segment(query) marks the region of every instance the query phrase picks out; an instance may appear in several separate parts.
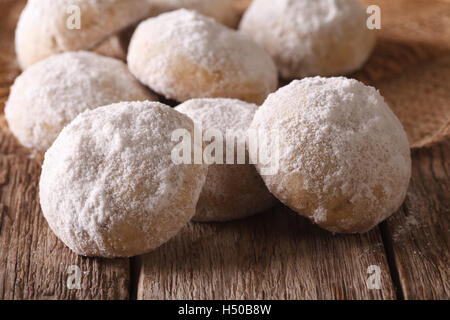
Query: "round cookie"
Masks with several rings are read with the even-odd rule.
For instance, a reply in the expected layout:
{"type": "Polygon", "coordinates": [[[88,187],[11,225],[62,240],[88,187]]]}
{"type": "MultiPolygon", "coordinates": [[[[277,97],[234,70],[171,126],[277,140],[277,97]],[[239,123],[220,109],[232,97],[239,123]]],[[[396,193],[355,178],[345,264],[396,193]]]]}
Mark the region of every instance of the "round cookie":
{"type": "Polygon", "coordinates": [[[172,161],[171,153],[177,143],[171,140],[171,134],[174,130],[183,128],[194,134],[194,125],[191,119],[167,106],[158,102],[124,102],[87,111],[77,117],[70,125],[65,128],[45,156],[40,183],[40,201],[44,215],[54,233],[70,248],[79,255],[105,257],[109,258],[134,256],[146,253],[168,241],[191,219],[207,174],[207,165],[184,164],[178,165],[172,161]]]}
{"type": "Polygon", "coordinates": [[[295,211],[309,218],[321,227],[333,232],[346,233],[360,233],[368,231],[396,211],[404,201],[411,176],[411,163],[410,150],[406,134],[400,122],[387,105],[378,91],[357,81],[344,78],[325,78],[315,77],[293,82],[270,96],[256,114],[250,130],[259,134],[259,157],[271,161],[262,161],[252,158],[269,189],[276,197],[295,211]]]}
{"type": "Polygon", "coordinates": [[[85,50],[91,49],[111,35],[135,23],[149,15],[150,6],[147,1],[137,0],[114,0],[102,1],[80,0],[29,0],[21,15],[17,26],[15,40],[16,49],[19,65],[24,69],[37,62],[55,54],[68,51],[85,50]],[[78,16],[80,24],[78,29],[76,25],[78,16]]]}
{"type": "Polygon", "coordinates": [[[178,106],[176,110],[187,115],[195,122],[200,124],[205,133],[220,133],[224,143],[223,150],[223,163],[214,163],[209,166],[207,178],[198,203],[196,213],[193,220],[202,222],[219,221],[225,221],[247,217],[265,211],[275,205],[277,201],[269,191],[253,165],[249,163],[248,149],[246,145],[246,133],[252,121],[258,106],[234,99],[192,99],[178,106]],[[237,139],[232,143],[237,143],[234,149],[235,161],[239,149],[245,150],[245,163],[239,165],[236,160],[233,164],[227,164],[226,143],[231,144],[227,139],[227,131],[231,136],[235,134],[239,137],[245,137],[241,140],[237,139]]]}
{"type": "Polygon", "coordinates": [[[193,11],[182,9],[149,19],[139,25],[131,41],[128,54],[128,62],[130,70],[140,81],[167,98],[179,101],[184,101],[194,98],[234,98],[249,102],[262,103],[269,93],[275,91],[278,84],[278,80],[276,68],[270,56],[250,39],[245,36],[193,11]]]}
{"type": "Polygon", "coordinates": [[[152,6],[152,14],[159,14],[183,8],[194,10],[206,16],[212,17],[218,22],[231,27],[236,27],[239,20],[239,12],[235,9],[234,0],[148,0],[152,6]]]}
{"type": "Polygon", "coordinates": [[[275,61],[282,77],[287,78],[301,78],[314,75],[329,76],[349,73],[358,69],[365,63],[374,47],[375,43],[375,33],[367,28],[366,23],[368,17],[358,0],[318,0],[314,1],[306,0],[254,0],[251,6],[245,13],[240,25],[241,32],[249,35],[259,44],[269,52],[275,61]]]}
{"type": "Polygon", "coordinates": [[[89,52],[78,51],[59,54],[46,59],[30,67],[16,79],[5,107],[5,116],[11,130],[23,145],[38,151],[44,151],[48,149],[64,127],[83,111],[122,101],[149,100],[155,99],[133,76],[122,61],[105,57],[89,52]]]}

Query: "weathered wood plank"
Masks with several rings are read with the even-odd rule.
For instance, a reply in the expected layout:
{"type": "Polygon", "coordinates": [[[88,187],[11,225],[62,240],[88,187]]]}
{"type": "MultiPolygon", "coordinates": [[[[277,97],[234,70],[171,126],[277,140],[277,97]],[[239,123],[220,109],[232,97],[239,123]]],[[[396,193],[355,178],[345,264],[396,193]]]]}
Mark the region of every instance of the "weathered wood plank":
{"type": "Polygon", "coordinates": [[[405,202],[400,212],[388,219],[385,230],[389,238],[405,299],[450,299],[450,183],[450,140],[428,148],[424,148],[414,151],[413,162],[413,175],[411,185],[405,202]]]}
{"type": "Polygon", "coordinates": [[[335,236],[318,228],[285,207],[280,205],[271,212],[248,219],[222,224],[197,224],[193,223],[174,239],[156,251],[140,258],[142,266],[139,280],[138,299],[394,299],[395,295],[385,255],[382,241],[378,229],[365,235],[345,236],[335,236]],[[366,285],[368,267],[372,265],[379,266],[381,271],[381,290],[370,290],[366,285]]]}
{"type": "Polygon", "coordinates": [[[0,116],[0,125],[2,125],[3,119],[3,112],[4,106],[9,94],[10,88],[16,77],[21,73],[17,63],[15,55],[14,38],[14,32],[17,20],[26,2],[22,0],[0,0],[0,11],[2,14],[0,21],[0,116]]]}
{"type": "MultiPolygon", "coordinates": [[[[29,157],[26,150],[20,147],[13,137],[0,128],[0,300],[7,299],[128,299],[130,283],[129,259],[115,260],[89,259],[80,257],[74,254],[59,241],[49,229],[40,209],[38,194],[38,184],[40,172],[40,164],[29,157]],[[80,279],[80,289],[69,289],[67,285],[70,276],[75,274],[77,268],[68,271],[68,267],[77,266],[82,273],[80,279]]],[[[70,283],[77,284],[76,279],[70,283]]]]}
{"type": "MultiPolygon", "coordinates": [[[[38,184],[40,172],[40,164],[29,157],[28,151],[19,144],[4,127],[4,120],[2,115],[0,121],[0,300],[9,299],[129,299],[130,276],[128,259],[116,260],[88,259],[76,256],[58,240],[49,229],[40,209],[38,195],[38,184]],[[81,272],[81,289],[70,290],[67,285],[69,278],[77,269],[67,271],[70,266],[77,266],[81,272]]],[[[3,110],[4,103],[9,93],[9,87],[20,72],[15,59],[13,40],[16,21],[26,1],[2,0],[0,4],[1,19],[0,20],[0,111],[3,110]]]]}

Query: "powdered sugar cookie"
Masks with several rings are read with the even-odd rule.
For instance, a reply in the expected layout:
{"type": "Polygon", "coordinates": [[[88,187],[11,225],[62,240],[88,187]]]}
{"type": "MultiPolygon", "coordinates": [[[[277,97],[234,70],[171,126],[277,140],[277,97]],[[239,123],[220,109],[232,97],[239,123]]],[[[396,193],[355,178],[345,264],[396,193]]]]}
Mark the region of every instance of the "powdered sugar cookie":
{"type": "Polygon", "coordinates": [[[147,1],[137,0],[115,0],[103,1],[81,0],[29,0],[19,19],[16,31],[16,52],[20,66],[24,69],[37,62],[55,54],[68,51],[87,50],[94,47],[107,37],[130,25],[139,21],[149,15],[150,6],[147,1]]]}
{"type": "Polygon", "coordinates": [[[240,30],[251,37],[269,52],[274,59],[282,76],[286,78],[301,78],[306,76],[317,75],[327,76],[348,73],[359,69],[365,62],[373,49],[375,42],[374,31],[369,30],[366,25],[368,17],[358,0],[295,0],[255,0],[245,14],[240,25],[240,30]]]}
{"type": "Polygon", "coordinates": [[[215,98],[220,97],[240,99],[249,102],[261,103],[271,91],[275,91],[278,83],[276,67],[268,54],[261,48],[245,36],[193,11],[182,9],[149,19],[139,25],[131,41],[128,56],[129,69],[140,81],[165,97],[179,101],[184,101],[194,98],[215,98]]]}
{"type": "MultiPolygon", "coordinates": [[[[225,221],[242,218],[261,212],[270,208],[275,204],[276,200],[267,189],[263,181],[252,164],[248,161],[248,152],[246,144],[246,133],[253,119],[258,106],[233,99],[194,99],[186,102],[177,107],[176,110],[186,114],[202,126],[205,133],[214,134],[214,140],[223,141],[223,158],[220,163],[210,165],[207,178],[198,203],[196,213],[193,219],[197,221],[225,221]],[[230,143],[234,143],[234,156],[231,154],[232,163],[227,164],[227,147],[230,143]],[[243,150],[244,158],[242,163],[237,163],[238,149],[243,150]],[[233,138],[228,141],[228,136],[233,138]],[[217,133],[221,137],[216,137],[217,133]],[[235,135],[239,138],[234,139],[235,135]]],[[[219,154],[215,147],[213,154],[219,154]]]]}
{"type": "MultiPolygon", "coordinates": [[[[251,129],[260,132],[260,155],[265,159],[272,159],[272,166],[279,169],[263,177],[270,191],[284,203],[302,215],[306,216],[323,228],[334,232],[355,233],[368,231],[396,211],[405,199],[411,174],[411,163],[410,150],[406,134],[400,122],[386,104],[379,92],[357,81],[344,78],[324,78],[316,77],[293,82],[270,96],[256,114],[251,129]]],[[[257,167],[260,172],[264,171],[265,166],[258,164],[257,167]]]]}
{"type": "Polygon", "coordinates": [[[132,75],[122,61],[105,57],[89,52],[70,52],[50,57],[30,67],[16,79],[5,107],[5,116],[11,130],[21,143],[27,147],[40,151],[44,151],[48,149],[64,127],[83,111],[122,101],[149,100],[155,99],[132,75]]]}
{"type": "Polygon", "coordinates": [[[178,165],[172,161],[171,153],[177,143],[172,141],[171,134],[174,130],[183,128],[194,135],[194,126],[191,119],[167,106],[154,102],[123,102],[82,113],[64,129],[45,156],[40,183],[40,199],[43,213],[54,233],[70,248],[76,253],[84,256],[117,257],[127,257],[145,253],[159,246],[171,238],[191,219],[195,212],[195,207],[207,174],[207,166],[203,165],[184,164],[178,165]]]}
{"type": "Polygon", "coordinates": [[[233,0],[148,0],[152,6],[152,14],[159,14],[183,8],[194,10],[206,16],[212,17],[217,21],[230,27],[236,27],[239,20],[239,12],[235,9],[233,0]]]}

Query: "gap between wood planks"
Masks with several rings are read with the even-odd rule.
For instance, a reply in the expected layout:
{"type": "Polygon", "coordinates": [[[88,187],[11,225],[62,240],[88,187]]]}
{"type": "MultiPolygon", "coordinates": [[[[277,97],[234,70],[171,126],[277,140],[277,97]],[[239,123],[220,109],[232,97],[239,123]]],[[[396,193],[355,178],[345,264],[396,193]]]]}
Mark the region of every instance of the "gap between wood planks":
{"type": "Polygon", "coordinates": [[[399,278],[405,299],[450,299],[450,293],[450,205],[450,138],[443,142],[430,147],[413,150],[413,175],[407,197],[401,209],[385,222],[386,233],[391,241],[389,245],[399,278]]]}
{"type": "Polygon", "coordinates": [[[389,234],[387,229],[386,222],[382,222],[379,227],[382,238],[383,244],[385,251],[386,258],[388,263],[391,279],[395,289],[396,297],[399,300],[404,300],[404,296],[402,286],[400,280],[394,254],[392,248],[392,242],[389,234]]]}

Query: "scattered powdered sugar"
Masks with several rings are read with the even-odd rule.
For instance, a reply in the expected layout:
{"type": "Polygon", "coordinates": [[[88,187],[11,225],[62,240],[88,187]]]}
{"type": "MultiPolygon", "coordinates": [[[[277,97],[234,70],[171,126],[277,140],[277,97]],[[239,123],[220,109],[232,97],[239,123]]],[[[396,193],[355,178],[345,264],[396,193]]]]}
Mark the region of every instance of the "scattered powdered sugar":
{"type": "Polygon", "coordinates": [[[194,11],[181,9],[176,11],[164,14],[141,23],[134,34],[129,48],[128,61],[130,69],[140,81],[148,85],[154,90],[170,98],[181,100],[186,100],[190,98],[215,97],[222,87],[227,87],[230,95],[248,85],[256,93],[248,92],[249,96],[261,92],[267,94],[275,90],[278,82],[276,67],[268,54],[248,37],[226,27],[207,17],[201,15],[194,11]],[[195,79],[205,83],[202,88],[194,87],[189,83],[195,79]],[[195,90],[209,90],[212,92],[195,92],[195,90]]]}
{"type": "Polygon", "coordinates": [[[408,140],[401,124],[386,104],[383,98],[374,88],[365,86],[358,81],[344,78],[327,78],[315,77],[293,82],[270,96],[256,114],[252,127],[268,132],[275,132],[279,138],[279,143],[274,139],[269,139],[266,145],[260,146],[263,152],[270,154],[279,149],[279,173],[265,177],[271,191],[283,201],[298,211],[302,211],[319,224],[331,220],[339,222],[337,228],[348,229],[364,220],[372,227],[398,209],[405,197],[411,173],[411,161],[408,140]]]}
{"type": "Polygon", "coordinates": [[[61,54],[50,57],[32,66],[16,79],[11,91],[5,110],[5,115],[11,130],[24,146],[45,152],[51,145],[62,129],[78,115],[86,110],[123,101],[154,100],[152,96],[132,75],[122,61],[97,55],[93,53],[80,51],[61,54]]]}
{"type": "Polygon", "coordinates": [[[45,156],[40,184],[40,197],[42,210],[51,228],[62,241],[78,254],[108,257],[131,256],[144,253],[162,244],[178,232],[191,218],[195,212],[195,207],[207,174],[207,167],[202,165],[176,165],[172,162],[171,153],[177,142],[171,141],[171,134],[176,129],[183,128],[193,133],[193,122],[186,116],[179,113],[167,106],[154,102],[127,102],[104,107],[84,112],[65,128],[45,156]]]}
{"type": "Polygon", "coordinates": [[[394,241],[398,241],[402,239],[404,235],[405,235],[411,232],[412,228],[413,228],[419,225],[419,223],[415,216],[411,215],[409,215],[405,217],[405,221],[403,225],[397,227],[393,234],[393,239],[394,241]]]}

